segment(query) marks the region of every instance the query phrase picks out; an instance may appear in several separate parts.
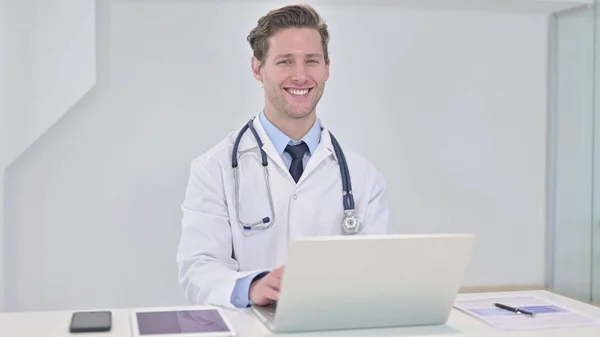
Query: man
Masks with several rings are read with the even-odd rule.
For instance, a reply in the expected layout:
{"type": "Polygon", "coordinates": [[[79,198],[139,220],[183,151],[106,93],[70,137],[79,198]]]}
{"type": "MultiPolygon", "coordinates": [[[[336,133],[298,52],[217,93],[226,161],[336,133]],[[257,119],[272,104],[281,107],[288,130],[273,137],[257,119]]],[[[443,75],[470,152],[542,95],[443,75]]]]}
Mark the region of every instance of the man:
{"type": "MultiPolygon", "coordinates": [[[[327,26],[311,6],[293,5],[271,11],[258,20],[258,24],[249,34],[248,41],[253,50],[251,66],[254,77],[264,85],[265,108],[252,123],[264,144],[263,148],[268,156],[269,181],[272,192],[273,207],[269,208],[269,197],[262,174],[261,155],[251,132],[245,132],[238,149],[241,180],[237,199],[232,171],[232,153],[239,130],[235,131],[214,147],[193,161],[185,200],[183,204],[182,234],[177,256],[180,282],[187,298],[194,304],[209,304],[243,308],[251,304],[265,305],[278,300],[288,242],[296,237],[310,235],[341,235],[340,225],[344,212],[339,159],[333,148],[329,133],[324,129],[316,115],[316,107],[323,94],[330,68],[328,49],[329,34],[327,26]],[[274,209],[274,225],[263,230],[246,230],[239,223],[263,218],[268,209],[274,209]]],[[[385,185],[382,175],[365,159],[356,153],[344,151],[351,178],[357,213],[363,222],[362,234],[380,234],[389,232],[389,214],[385,185]]],[[[273,219],[265,217],[267,224],[273,219]]]]}

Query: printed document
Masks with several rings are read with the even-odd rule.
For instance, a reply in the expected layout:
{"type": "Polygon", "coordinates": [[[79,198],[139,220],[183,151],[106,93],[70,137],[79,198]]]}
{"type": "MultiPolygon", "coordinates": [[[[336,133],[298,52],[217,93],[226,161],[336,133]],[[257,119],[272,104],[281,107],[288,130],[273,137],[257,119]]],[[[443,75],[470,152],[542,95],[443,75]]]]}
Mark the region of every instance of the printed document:
{"type": "Polygon", "coordinates": [[[500,295],[496,297],[471,297],[457,298],[454,307],[459,310],[477,318],[490,325],[502,330],[528,330],[583,327],[590,326],[600,326],[600,320],[592,318],[568,308],[534,296],[511,296],[509,297],[500,295]],[[494,303],[499,303],[530,312],[535,313],[534,317],[516,313],[495,307],[494,303]]]}

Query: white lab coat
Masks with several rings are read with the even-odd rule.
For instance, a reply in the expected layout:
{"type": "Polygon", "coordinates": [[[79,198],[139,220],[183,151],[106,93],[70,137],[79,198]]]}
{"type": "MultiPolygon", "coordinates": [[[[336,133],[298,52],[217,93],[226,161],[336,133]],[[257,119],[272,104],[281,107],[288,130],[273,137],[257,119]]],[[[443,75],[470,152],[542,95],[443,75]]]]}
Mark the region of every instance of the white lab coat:
{"type": "MultiPolygon", "coordinates": [[[[263,129],[258,117],[254,121],[254,126],[264,144],[263,148],[268,157],[268,166],[275,211],[274,224],[270,229],[245,231],[238,225],[235,206],[234,182],[231,164],[231,155],[234,142],[239,130],[233,132],[217,145],[193,161],[186,193],[182,208],[183,213],[181,238],[177,254],[177,261],[179,268],[179,281],[188,300],[194,304],[210,304],[232,308],[231,295],[237,279],[259,271],[273,269],[285,264],[289,240],[304,236],[341,235],[341,221],[343,217],[342,187],[340,171],[328,131],[324,128],[321,134],[321,142],[309,160],[299,181],[295,183],[283,161],[263,129]],[[233,247],[235,258],[231,257],[233,247]]],[[[340,144],[346,158],[350,173],[357,215],[363,222],[363,234],[382,234],[390,232],[389,214],[385,183],[381,174],[363,157],[346,149],[340,144]]],[[[260,152],[251,131],[247,129],[240,143],[238,151],[240,184],[240,218],[246,222],[254,222],[267,216],[271,217],[260,152]]]]}

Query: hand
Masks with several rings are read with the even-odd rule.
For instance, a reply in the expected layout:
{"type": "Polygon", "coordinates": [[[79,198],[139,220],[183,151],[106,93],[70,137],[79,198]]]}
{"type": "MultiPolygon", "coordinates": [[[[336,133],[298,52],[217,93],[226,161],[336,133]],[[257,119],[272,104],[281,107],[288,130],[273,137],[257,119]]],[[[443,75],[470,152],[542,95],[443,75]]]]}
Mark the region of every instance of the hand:
{"type": "Polygon", "coordinates": [[[282,266],[272,271],[260,279],[252,283],[249,290],[249,298],[255,305],[262,306],[270,304],[273,301],[278,301],[282,276],[284,267],[282,266]]]}

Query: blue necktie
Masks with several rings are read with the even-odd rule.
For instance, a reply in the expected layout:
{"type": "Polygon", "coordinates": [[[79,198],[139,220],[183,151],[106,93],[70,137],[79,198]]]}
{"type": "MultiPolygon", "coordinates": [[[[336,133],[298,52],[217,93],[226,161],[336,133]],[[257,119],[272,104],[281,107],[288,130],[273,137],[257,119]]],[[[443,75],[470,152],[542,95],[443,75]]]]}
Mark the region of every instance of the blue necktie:
{"type": "Polygon", "coordinates": [[[303,172],[303,159],[304,155],[308,150],[308,146],[303,142],[296,145],[288,145],[285,150],[285,152],[289,153],[292,158],[292,161],[290,166],[289,171],[293,178],[297,183],[303,172]]]}

